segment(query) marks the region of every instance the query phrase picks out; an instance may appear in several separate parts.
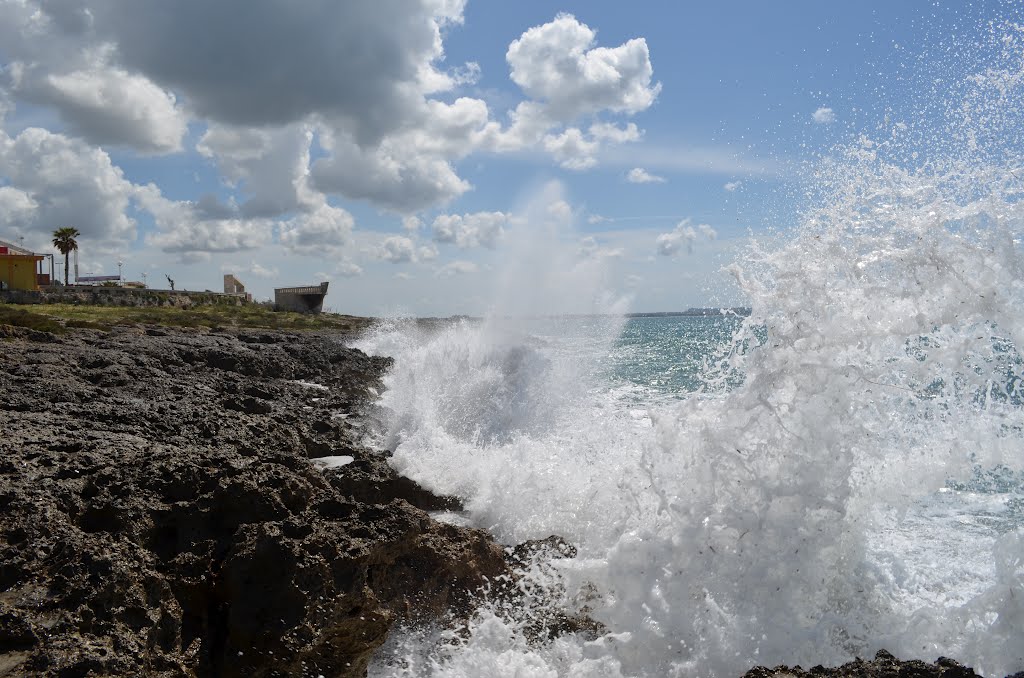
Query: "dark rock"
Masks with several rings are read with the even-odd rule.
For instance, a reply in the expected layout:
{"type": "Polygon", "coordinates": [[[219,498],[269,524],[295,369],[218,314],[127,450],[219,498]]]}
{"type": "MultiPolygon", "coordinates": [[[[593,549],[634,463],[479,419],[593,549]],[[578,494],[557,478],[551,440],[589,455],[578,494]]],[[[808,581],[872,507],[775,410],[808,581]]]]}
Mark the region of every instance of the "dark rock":
{"type": "Polygon", "coordinates": [[[901,661],[885,650],[879,650],[872,661],[858,659],[836,668],[826,668],[818,665],[807,672],[797,666],[792,667],[780,666],[771,669],[761,666],[753,668],[745,674],[743,678],[805,678],[822,676],[828,678],[980,678],[973,670],[945,657],[941,657],[935,662],[931,664],[918,660],[901,661]]]}
{"type": "Polygon", "coordinates": [[[435,496],[394,472],[384,457],[363,445],[362,430],[332,416],[338,413],[365,423],[374,421],[372,398],[389,363],[342,346],[337,336],[249,331],[238,338],[229,331],[117,328],[108,335],[84,329],[41,341],[25,332],[8,333],[0,359],[0,507],[0,675],[59,676],[111,675],[188,676],[364,675],[369,658],[395,624],[470,613],[479,588],[510,573],[505,552],[485,533],[434,522],[424,511],[459,506],[454,499],[435,496]],[[308,456],[353,456],[351,465],[321,471],[308,456]],[[314,382],[330,390],[305,388],[295,380],[314,382]]]}

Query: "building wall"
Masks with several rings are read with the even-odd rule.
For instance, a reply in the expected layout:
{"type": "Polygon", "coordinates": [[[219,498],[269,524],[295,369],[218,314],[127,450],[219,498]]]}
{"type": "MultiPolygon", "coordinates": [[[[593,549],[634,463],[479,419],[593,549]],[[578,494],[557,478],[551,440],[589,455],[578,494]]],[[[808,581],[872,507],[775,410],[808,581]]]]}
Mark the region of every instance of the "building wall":
{"type": "Polygon", "coordinates": [[[233,274],[226,274],[223,276],[224,286],[224,294],[247,294],[244,286],[233,274]]]}
{"type": "Polygon", "coordinates": [[[0,255],[0,281],[5,289],[37,290],[37,280],[36,275],[37,263],[41,258],[31,255],[0,255]]]}

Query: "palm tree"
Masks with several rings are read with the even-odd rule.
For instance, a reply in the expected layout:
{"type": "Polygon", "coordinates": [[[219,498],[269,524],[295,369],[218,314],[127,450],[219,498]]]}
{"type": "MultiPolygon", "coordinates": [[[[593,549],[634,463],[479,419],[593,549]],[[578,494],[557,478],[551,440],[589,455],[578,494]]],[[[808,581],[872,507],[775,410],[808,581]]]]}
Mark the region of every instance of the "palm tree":
{"type": "Polygon", "coordinates": [[[53,232],[53,244],[64,256],[64,266],[65,270],[64,283],[68,286],[69,272],[69,253],[79,248],[76,238],[81,234],[75,227],[61,227],[53,232]]]}

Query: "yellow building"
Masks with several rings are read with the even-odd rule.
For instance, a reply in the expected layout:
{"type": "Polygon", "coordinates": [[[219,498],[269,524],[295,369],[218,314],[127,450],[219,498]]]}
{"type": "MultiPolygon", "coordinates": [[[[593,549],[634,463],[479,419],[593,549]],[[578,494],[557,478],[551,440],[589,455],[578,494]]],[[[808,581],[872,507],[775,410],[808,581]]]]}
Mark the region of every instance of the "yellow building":
{"type": "Polygon", "coordinates": [[[0,241],[0,288],[4,289],[25,290],[38,290],[41,285],[48,285],[50,281],[50,274],[44,273],[42,263],[46,257],[2,241],[0,241]]]}

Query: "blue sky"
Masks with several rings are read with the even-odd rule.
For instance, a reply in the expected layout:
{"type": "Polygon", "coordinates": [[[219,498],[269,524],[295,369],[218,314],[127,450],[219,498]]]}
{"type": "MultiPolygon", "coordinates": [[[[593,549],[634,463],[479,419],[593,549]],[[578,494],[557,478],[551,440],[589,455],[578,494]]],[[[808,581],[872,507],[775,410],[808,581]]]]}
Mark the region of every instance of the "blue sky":
{"type": "Polygon", "coordinates": [[[66,223],[81,229],[81,273],[116,273],[158,285],[167,273],[187,289],[218,289],[223,273],[234,273],[260,298],[269,298],[274,287],[331,280],[330,309],[357,314],[475,315],[509,303],[509,287],[528,289],[537,311],[589,311],[609,306],[645,311],[743,303],[720,268],[740,256],[749,235],[791,226],[801,208],[806,166],[833,146],[896,120],[933,113],[920,102],[941,100],[939,78],[960,78],[985,64],[970,47],[985,40],[988,21],[1023,20],[1016,3],[909,2],[861,3],[494,2],[449,0],[395,0],[367,5],[313,1],[300,7],[278,0],[206,2],[0,0],[0,237],[46,252],[49,232],[66,223]]]}

